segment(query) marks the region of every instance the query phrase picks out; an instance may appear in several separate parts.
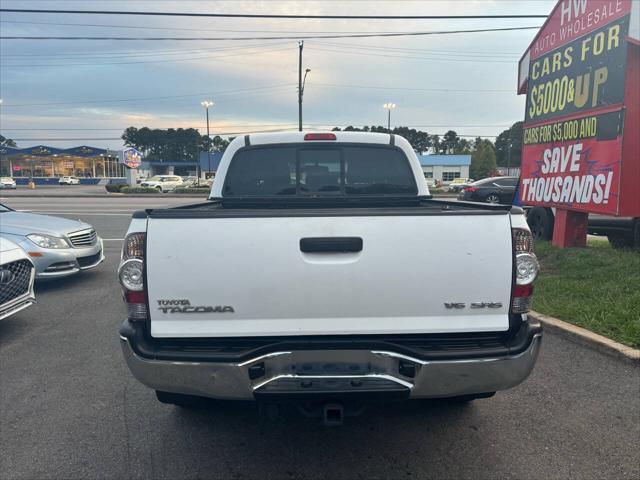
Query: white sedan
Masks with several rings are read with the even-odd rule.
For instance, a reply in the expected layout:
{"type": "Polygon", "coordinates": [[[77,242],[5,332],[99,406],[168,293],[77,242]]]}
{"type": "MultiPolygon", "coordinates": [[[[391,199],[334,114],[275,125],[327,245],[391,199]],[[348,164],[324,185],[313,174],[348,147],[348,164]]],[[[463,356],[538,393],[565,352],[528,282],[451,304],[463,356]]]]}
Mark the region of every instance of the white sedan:
{"type": "Polygon", "coordinates": [[[76,185],[80,184],[80,182],[79,178],[71,176],[62,176],[64,177],[60,177],[59,182],[60,185],[76,185]]]}
{"type": "Polygon", "coordinates": [[[10,177],[0,177],[0,189],[16,189],[16,183],[14,179],[10,177]]]}

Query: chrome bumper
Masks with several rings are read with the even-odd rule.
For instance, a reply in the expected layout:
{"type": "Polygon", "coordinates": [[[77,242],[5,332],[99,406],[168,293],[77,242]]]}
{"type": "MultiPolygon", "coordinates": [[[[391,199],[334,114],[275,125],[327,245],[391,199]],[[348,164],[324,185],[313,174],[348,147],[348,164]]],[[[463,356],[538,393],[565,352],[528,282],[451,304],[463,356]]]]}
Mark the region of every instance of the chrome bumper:
{"type": "Polygon", "coordinates": [[[150,388],[162,391],[202,396],[218,399],[253,400],[268,388],[277,393],[301,393],[315,381],[334,385],[339,391],[342,385],[348,385],[349,392],[356,392],[359,385],[378,385],[382,392],[394,387],[406,391],[407,398],[436,398],[497,391],[513,387],[524,381],[532,371],[540,349],[542,333],[534,335],[529,347],[520,354],[504,357],[451,360],[425,361],[389,351],[365,350],[312,350],[278,351],[239,363],[162,361],[142,358],[135,353],[126,337],[120,336],[121,344],[128,367],[139,381],[150,388]],[[400,373],[407,372],[408,365],[411,377],[400,373]],[[256,370],[260,373],[256,379],[256,370]]]}

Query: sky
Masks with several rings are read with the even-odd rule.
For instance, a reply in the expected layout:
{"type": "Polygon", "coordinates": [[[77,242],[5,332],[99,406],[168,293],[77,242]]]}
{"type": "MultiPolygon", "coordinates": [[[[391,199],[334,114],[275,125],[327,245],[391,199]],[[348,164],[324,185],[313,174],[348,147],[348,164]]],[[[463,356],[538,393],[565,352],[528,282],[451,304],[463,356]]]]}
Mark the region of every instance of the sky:
{"type": "MultiPolygon", "coordinates": [[[[219,37],[293,36],[291,40],[157,41],[109,40],[0,40],[0,135],[15,139],[20,147],[44,144],[64,148],[81,145],[120,149],[122,131],[129,126],[157,128],[193,127],[206,134],[205,113],[200,101],[214,101],[210,111],[210,134],[232,134],[297,128],[298,36],[335,33],[406,32],[541,26],[544,19],[440,20],[350,20],[190,18],[135,16],[4,13],[0,13],[0,36],[219,37]]],[[[492,137],[524,117],[525,98],[516,94],[517,64],[538,30],[511,31],[400,37],[305,40],[303,66],[310,69],[304,92],[304,129],[313,130],[347,126],[384,125],[388,119],[382,104],[393,101],[392,126],[408,126],[439,135],[453,128],[461,135],[492,137]]],[[[270,1],[68,0],[0,0],[1,8],[26,8],[234,13],[434,15],[549,14],[556,1],[494,0],[406,1],[346,0],[270,1]]]]}

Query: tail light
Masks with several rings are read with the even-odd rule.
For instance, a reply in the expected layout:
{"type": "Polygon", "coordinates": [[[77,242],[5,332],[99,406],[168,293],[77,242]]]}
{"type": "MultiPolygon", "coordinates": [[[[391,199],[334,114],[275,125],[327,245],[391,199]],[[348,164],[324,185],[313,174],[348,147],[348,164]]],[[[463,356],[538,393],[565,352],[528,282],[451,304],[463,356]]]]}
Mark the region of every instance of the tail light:
{"type": "Polygon", "coordinates": [[[318,141],[325,140],[335,141],[337,138],[335,134],[331,133],[307,133],[304,137],[305,142],[306,141],[318,141]]]}
{"type": "Polygon", "coordinates": [[[462,189],[466,192],[474,192],[479,189],[477,187],[467,186],[469,187],[465,187],[462,189]]]}
{"type": "Polygon", "coordinates": [[[530,231],[526,229],[514,228],[512,231],[512,240],[515,259],[515,276],[512,287],[511,313],[516,314],[521,314],[529,312],[531,308],[533,292],[533,284],[539,272],[539,264],[536,256],[533,251],[533,238],[530,231]]]}
{"type": "Polygon", "coordinates": [[[145,280],[144,266],[146,233],[132,233],[126,237],[124,241],[121,262],[118,272],[119,280],[124,292],[124,299],[127,305],[128,317],[131,320],[148,320],[149,314],[148,301],[145,280]]]}

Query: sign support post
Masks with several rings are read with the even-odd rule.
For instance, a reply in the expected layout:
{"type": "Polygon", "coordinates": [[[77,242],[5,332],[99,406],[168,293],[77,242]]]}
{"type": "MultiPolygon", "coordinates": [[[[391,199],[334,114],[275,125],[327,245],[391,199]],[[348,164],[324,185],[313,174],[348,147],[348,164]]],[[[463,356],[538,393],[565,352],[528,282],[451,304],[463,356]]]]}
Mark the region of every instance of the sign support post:
{"type": "Polygon", "coordinates": [[[587,213],[563,209],[557,209],[556,211],[552,244],[561,248],[572,247],[586,247],[586,243],[588,220],[588,215],[587,213]]]}

